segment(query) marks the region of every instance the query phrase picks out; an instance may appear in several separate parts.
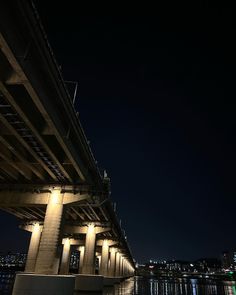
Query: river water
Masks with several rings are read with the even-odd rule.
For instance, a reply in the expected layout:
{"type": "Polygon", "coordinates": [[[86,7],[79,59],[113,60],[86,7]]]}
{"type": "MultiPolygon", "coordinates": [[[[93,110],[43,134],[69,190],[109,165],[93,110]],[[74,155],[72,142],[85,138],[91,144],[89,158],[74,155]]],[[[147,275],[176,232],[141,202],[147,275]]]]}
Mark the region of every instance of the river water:
{"type": "MultiPolygon", "coordinates": [[[[166,280],[162,279],[151,278],[134,277],[112,287],[104,288],[103,292],[98,294],[103,295],[236,295],[236,281],[221,281],[189,279],[170,279],[166,280]]],[[[0,295],[10,295],[14,279],[14,272],[0,271],[0,295]]],[[[81,295],[92,294],[90,293],[75,293],[81,295]]],[[[94,295],[96,293],[91,293],[94,295]]]]}
{"type": "Polygon", "coordinates": [[[153,278],[154,279],[148,279],[140,277],[136,277],[126,281],[115,287],[115,293],[105,293],[108,295],[112,294],[127,295],[149,295],[147,294],[154,295],[236,295],[236,281],[230,281],[226,282],[222,281],[201,280],[193,279],[175,279],[161,280],[153,278]]]}

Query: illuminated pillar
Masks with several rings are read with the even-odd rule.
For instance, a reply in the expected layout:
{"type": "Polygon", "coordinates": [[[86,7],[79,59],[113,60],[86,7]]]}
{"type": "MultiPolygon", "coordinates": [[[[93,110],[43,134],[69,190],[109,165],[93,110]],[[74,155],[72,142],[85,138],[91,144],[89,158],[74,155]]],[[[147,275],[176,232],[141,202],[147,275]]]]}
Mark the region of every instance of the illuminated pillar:
{"type": "Polygon", "coordinates": [[[41,235],[41,228],[39,224],[37,223],[33,225],[33,228],[31,236],[29,248],[27,258],[25,269],[25,272],[34,272],[35,270],[35,266],[38,253],[39,244],[41,235]]]}
{"type": "Polygon", "coordinates": [[[96,258],[98,261],[98,268],[100,271],[101,261],[101,256],[98,252],[98,254],[96,254],[96,258]]]}
{"type": "Polygon", "coordinates": [[[83,264],[84,256],[85,247],[84,246],[80,246],[79,249],[80,253],[79,262],[79,273],[82,273],[83,264]]]}
{"type": "Polygon", "coordinates": [[[107,276],[108,274],[108,267],[109,251],[109,245],[107,240],[105,240],[107,239],[103,240],[102,251],[101,261],[100,270],[100,274],[104,276],[107,276]]]}
{"type": "Polygon", "coordinates": [[[121,256],[120,261],[120,276],[123,276],[124,270],[123,272],[124,268],[123,270],[124,264],[124,258],[125,257],[121,256]]]}
{"type": "Polygon", "coordinates": [[[115,266],[116,264],[115,272],[115,276],[118,277],[120,276],[120,261],[121,255],[118,251],[116,254],[116,259],[115,266]]]}
{"type": "Polygon", "coordinates": [[[128,262],[126,259],[125,268],[125,275],[128,276],[129,276],[129,267],[128,262]]]}
{"type": "Polygon", "coordinates": [[[126,261],[126,276],[129,276],[129,263],[130,262],[126,261]]]}
{"type": "Polygon", "coordinates": [[[84,259],[83,263],[82,272],[84,274],[94,274],[95,272],[95,249],[96,237],[96,233],[95,229],[94,224],[90,224],[89,226],[88,224],[88,228],[86,236],[85,245],[84,259]]]}
{"type": "Polygon", "coordinates": [[[123,276],[126,276],[126,258],[124,258],[123,261],[123,268],[122,266],[123,272],[123,276]]]}
{"type": "Polygon", "coordinates": [[[116,259],[116,255],[117,249],[112,247],[110,250],[110,266],[108,272],[109,276],[114,277],[115,275],[116,259]]]}
{"type": "Polygon", "coordinates": [[[128,266],[128,275],[131,276],[132,274],[132,268],[130,264],[128,266]]]}
{"type": "Polygon", "coordinates": [[[35,272],[45,274],[57,274],[58,270],[55,267],[55,262],[57,257],[57,253],[59,241],[61,222],[63,210],[63,196],[60,192],[60,190],[53,190],[49,198],[49,201],[47,206],[42,234],[40,242],[38,254],[36,262],[35,272]]]}
{"type": "Polygon", "coordinates": [[[60,274],[68,274],[69,270],[70,258],[70,240],[71,239],[67,238],[64,243],[62,255],[60,271],[60,274]]]}
{"type": "Polygon", "coordinates": [[[57,253],[55,258],[54,261],[53,270],[53,274],[57,274],[59,269],[60,263],[60,261],[62,249],[60,249],[62,248],[58,249],[58,253],[57,253]]]}

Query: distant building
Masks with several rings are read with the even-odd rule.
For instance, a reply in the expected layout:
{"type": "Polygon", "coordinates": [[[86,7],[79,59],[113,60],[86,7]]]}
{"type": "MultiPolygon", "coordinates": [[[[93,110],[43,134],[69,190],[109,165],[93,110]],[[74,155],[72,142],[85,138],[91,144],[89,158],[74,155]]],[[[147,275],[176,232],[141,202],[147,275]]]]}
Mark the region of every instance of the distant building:
{"type": "Polygon", "coordinates": [[[233,269],[236,270],[236,249],[233,253],[233,260],[232,258],[233,262],[233,269]]]}
{"type": "Polygon", "coordinates": [[[71,253],[70,260],[70,269],[72,270],[76,270],[78,273],[79,263],[79,258],[80,256],[79,251],[74,251],[71,253]]]}
{"type": "Polygon", "coordinates": [[[24,267],[26,262],[27,254],[23,253],[12,253],[10,252],[6,254],[0,254],[0,267],[18,267],[22,268],[24,267]]]}
{"type": "Polygon", "coordinates": [[[228,251],[224,251],[222,254],[221,261],[222,259],[222,268],[225,269],[229,269],[231,266],[231,262],[230,255],[228,251]]]}
{"type": "Polygon", "coordinates": [[[174,260],[170,261],[167,261],[166,264],[166,269],[172,271],[174,271],[187,272],[191,270],[191,266],[190,262],[186,261],[178,260],[174,260]]]}
{"type": "Polygon", "coordinates": [[[203,258],[194,262],[194,267],[196,271],[201,272],[216,272],[221,270],[221,263],[218,259],[214,258],[203,258]]]}

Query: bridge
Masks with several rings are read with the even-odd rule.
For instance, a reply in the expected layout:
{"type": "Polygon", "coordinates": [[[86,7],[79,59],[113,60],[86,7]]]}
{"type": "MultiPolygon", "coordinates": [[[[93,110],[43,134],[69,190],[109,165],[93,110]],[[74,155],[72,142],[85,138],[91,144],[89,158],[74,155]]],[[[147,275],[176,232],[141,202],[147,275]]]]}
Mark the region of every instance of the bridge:
{"type": "MultiPolygon", "coordinates": [[[[28,253],[25,273],[31,273],[35,280],[42,276],[46,279],[52,278],[58,281],[68,276],[70,254],[72,247],[80,252],[77,281],[89,277],[96,279],[103,277],[103,283],[111,279],[127,277],[133,275],[135,266],[133,258],[124,232],[120,225],[110,197],[110,180],[105,173],[100,172],[80,122],[79,115],[76,111],[57,62],[49,44],[38,14],[32,2],[24,0],[20,1],[9,0],[0,2],[0,162],[0,209],[16,216],[21,221],[20,228],[31,232],[31,238],[28,253]],[[95,276],[95,267],[96,257],[99,258],[99,275],[95,276]]],[[[29,277],[23,275],[17,275],[15,285],[21,285],[29,277]]],[[[14,288],[14,294],[24,294],[14,288]]]]}

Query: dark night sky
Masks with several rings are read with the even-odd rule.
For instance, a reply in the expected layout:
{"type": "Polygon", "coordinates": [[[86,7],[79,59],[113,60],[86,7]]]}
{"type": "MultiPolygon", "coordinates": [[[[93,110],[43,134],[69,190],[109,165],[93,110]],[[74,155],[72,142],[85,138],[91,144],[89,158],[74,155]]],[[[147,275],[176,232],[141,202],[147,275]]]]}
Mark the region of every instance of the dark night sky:
{"type": "MultiPolygon", "coordinates": [[[[223,250],[236,248],[235,223],[236,200],[235,175],[236,160],[235,149],[236,108],[235,97],[235,33],[233,29],[231,9],[210,9],[205,6],[189,8],[188,14],[178,11],[159,10],[156,16],[109,17],[105,16],[78,16],[78,10],[58,4],[56,10],[45,1],[37,1],[39,13],[58,62],[61,66],[65,80],[79,81],[79,93],[76,104],[84,128],[100,167],[106,169],[112,181],[112,197],[115,202],[135,258],[139,261],[144,261],[150,258],[163,258],[196,259],[202,257],[219,257],[223,250]]],[[[15,233],[20,245],[12,244],[10,236],[5,232],[6,242],[0,247],[7,247],[24,249],[27,241],[25,233],[19,231],[15,233]]],[[[4,231],[5,221],[12,220],[12,231],[16,222],[2,213],[0,219],[1,231],[4,231]]]]}

